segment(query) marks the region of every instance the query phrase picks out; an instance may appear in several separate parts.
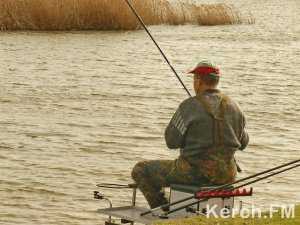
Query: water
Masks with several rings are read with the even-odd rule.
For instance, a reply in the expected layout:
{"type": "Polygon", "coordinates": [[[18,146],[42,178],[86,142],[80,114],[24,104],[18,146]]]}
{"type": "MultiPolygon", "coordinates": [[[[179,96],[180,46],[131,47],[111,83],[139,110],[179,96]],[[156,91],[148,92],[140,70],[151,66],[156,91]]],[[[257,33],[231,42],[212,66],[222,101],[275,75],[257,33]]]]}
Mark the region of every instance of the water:
{"type": "MultiPolygon", "coordinates": [[[[92,192],[98,182],[131,183],[130,172],[137,161],[151,159],[175,159],[179,152],[167,150],[163,137],[164,129],[179,103],[187,97],[153,45],[143,31],[128,32],[105,32],[29,33],[21,32],[0,34],[0,107],[0,224],[56,224],[101,224],[103,217],[94,213],[97,208],[106,207],[106,204],[92,199],[92,192]]],[[[203,27],[193,26],[154,26],[151,30],[191,91],[192,78],[182,75],[202,59],[211,59],[220,64],[223,75],[221,89],[238,101],[246,113],[251,142],[247,150],[238,153],[237,157],[244,171],[240,176],[246,176],[283,163],[299,158],[300,73],[300,2],[296,0],[279,1],[239,0],[234,4],[243,11],[251,11],[256,19],[256,25],[203,27]]],[[[300,203],[300,181],[299,170],[294,170],[256,185],[254,203],[266,206],[272,203],[300,203]]],[[[103,190],[115,205],[130,203],[130,191],[103,190]]],[[[140,205],[146,205],[140,194],[138,200],[140,205]]]]}

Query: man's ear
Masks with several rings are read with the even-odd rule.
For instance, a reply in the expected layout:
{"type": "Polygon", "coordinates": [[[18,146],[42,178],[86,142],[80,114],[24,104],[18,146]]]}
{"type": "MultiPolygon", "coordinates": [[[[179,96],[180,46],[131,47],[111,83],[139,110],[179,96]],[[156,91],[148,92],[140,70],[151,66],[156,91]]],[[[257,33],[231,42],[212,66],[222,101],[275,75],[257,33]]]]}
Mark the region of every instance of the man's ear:
{"type": "Polygon", "coordinates": [[[200,87],[203,83],[204,82],[200,79],[197,79],[197,83],[200,87]]]}

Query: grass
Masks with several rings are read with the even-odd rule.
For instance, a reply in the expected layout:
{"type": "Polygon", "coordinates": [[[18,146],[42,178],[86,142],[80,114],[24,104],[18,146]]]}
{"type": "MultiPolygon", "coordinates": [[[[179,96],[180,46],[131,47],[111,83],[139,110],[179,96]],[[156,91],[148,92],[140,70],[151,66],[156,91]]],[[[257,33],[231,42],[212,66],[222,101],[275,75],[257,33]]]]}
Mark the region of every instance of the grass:
{"type": "Polygon", "coordinates": [[[280,214],[278,213],[273,215],[273,218],[264,219],[264,218],[260,219],[256,218],[252,219],[244,219],[240,218],[228,219],[208,219],[205,217],[196,217],[187,219],[183,219],[169,222],[161,223],[163,222],[157,223],[155,224],[158,225],[299,225],[300,223],[300,206],[297,206],[296,209],[295,214],[295,218],[286,219],[282,219],[280,214]]]}
{"type": "MultiPolygon", "coordinates": [[[[140,27],[136,19],[126,4],[125,0],[0,0],[0,29],[3,30],[130,30],[139,29],[140,27]]],[[[234,7],[224,4],[205,4],[197,5],[190,3],[179,1],[170,3],[168,0],[130,0],[147,25],[167,24],[174,25],[184,24],[215,25],[251,23],[255,20],[244,19],[234,7]]]]}

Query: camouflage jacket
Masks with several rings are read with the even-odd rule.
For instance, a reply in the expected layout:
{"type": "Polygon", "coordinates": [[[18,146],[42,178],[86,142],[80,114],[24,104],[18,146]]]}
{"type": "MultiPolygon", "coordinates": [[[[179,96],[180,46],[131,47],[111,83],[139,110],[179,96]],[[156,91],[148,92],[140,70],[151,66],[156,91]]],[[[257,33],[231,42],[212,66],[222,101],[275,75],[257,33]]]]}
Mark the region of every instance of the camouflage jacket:
{"type": "Polygon", "coordinates": [[[171,149],[175,149],[180,148],[180,153],[181,157],[185,157],[200,173],[211,180],[215,183],[223,183],[233,181],[236,174],[236,166],[234,160],[234,154],[236,150],[241,150],[245,149],[249,142],[249,138],[245,128],[245,117],[238,104],[217,90],[208,90],[208,91],[187,99],[181,103],[171,120],[165,131],[165,137],[167,146],[171,149]]]}

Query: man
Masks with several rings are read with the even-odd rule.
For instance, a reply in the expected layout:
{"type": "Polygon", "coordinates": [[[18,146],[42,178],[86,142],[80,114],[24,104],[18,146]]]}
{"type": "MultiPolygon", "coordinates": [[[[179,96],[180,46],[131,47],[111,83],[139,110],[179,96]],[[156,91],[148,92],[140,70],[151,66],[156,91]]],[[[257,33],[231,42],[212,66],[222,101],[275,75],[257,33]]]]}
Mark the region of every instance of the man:
{"type": "Polygon", "coordinates": [[[180,148],[180,157],[174,161],[170,160],[157,160],[145,161],[137,163],[132,172],[132,177],[144,195],[151,208],[155,208],[168,202],[161,189],[168,186],[172,183],[186,184],[203,186],[212,185],[220,185],[233,182],[236,176],[237,166],[234,159],[234,154],[237,150],[241,150],[245,149],[249,142],[249,138],[245,128],[245,119],[244,115],[237,104],[227,96],[217,89],[220,77],[220,70],[210,62],[205,61],[199,63],[190,73],[194,74],[194,88],[196,96],[187,99],[180,104],[165,131],[165,138],[167,146],[171,149],[175,149],[180,148]]]}

